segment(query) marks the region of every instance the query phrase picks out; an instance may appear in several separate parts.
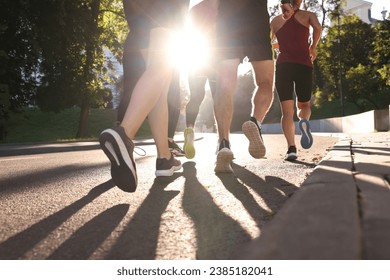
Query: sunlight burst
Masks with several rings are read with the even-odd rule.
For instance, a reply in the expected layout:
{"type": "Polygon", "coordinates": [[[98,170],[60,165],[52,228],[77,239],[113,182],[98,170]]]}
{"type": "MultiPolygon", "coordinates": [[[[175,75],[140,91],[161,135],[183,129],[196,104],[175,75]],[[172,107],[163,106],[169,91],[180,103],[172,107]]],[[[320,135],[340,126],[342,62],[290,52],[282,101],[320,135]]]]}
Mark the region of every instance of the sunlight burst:
{"type": "Polygon", "coordinates": [[[198,69],[202,67],[206,66],[209,61],[210,57],[210,46],[207,37],[200,32],[191,27],[187,27],[186,29],[181,32],[176,33],[173,37],[171,41],[168,46],[168,50],[169,60],[173,63],[174,67],[186,72],[198,69]]]}

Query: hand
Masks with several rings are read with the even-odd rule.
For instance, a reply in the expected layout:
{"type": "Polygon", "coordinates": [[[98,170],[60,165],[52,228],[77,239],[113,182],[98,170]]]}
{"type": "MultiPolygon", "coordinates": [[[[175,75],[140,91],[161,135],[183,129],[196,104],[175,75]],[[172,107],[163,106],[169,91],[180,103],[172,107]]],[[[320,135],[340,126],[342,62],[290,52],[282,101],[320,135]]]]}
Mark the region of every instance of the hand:
{"type": "Polygon", "coordinates": [[[284,20],[288,20],[294,13],[294,10],[291,4],[287,3],[283,4],[280,4],[280,5],[282,12],[282,17],[284,20]]]}
{"type": "Polygon", "coordinates": [[[317,55],[317,51],[315,47],[313,46],[312,45],[309,49],[310,57],[311,57],[311,61],[314,61],[316,59],[317,55]]]}

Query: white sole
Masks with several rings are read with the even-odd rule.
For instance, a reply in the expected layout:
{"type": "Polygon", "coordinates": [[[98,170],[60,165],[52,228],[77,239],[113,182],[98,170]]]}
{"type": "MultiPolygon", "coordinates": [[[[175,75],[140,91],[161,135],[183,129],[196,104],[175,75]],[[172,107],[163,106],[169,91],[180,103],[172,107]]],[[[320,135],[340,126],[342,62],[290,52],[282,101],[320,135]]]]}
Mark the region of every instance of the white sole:
{"type": "Polygon", "coordinates": [[[155,172],[155,176],[158,177],[168,177],[173,175],[175,171],[177,171],[181,169],[182,167],[182,165],[178,166],[173,166],[169,169],[165,170],[156,170],[155,172]]]}
{"type": "Polygon", "coordinates": [[[262,140],[261,139],[259,131],[257,125],[251,121],[246,121],[242,126],[242,130],[244,134],[248,139],[249,141],[249,145],[248,150],[250,154],[253,158],[259,159],[264,157],[266,153],[266,149],[262,140]]]}
{"type": "Polygon", "coordinates": [[[295,153],[291,153],[287,156],[286,154],[285,160],[289,161],[297,159],[297,154],[295,153]]]}
{"type": "Polygon", "coordinates": [[[231,163],[234,157],[234,156],[231,150],[226,148],[224,148],[217,153],[217,157],[216,164],[214,171],[217,173],[233,173],[233,170],[231,166],[231,163]]]}

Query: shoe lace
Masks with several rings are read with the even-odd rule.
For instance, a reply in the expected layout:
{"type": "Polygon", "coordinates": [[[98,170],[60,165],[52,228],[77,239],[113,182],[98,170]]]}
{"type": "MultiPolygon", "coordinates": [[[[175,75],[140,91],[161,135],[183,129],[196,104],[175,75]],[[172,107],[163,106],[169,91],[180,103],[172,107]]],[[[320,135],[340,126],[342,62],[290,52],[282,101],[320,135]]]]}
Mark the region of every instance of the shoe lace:
{"type": "Polygon", "coordinates": [[[172,141],[169,141],[169,148],[172,150],[174,150],[180,153],[184,153],[184,152],[180,146],[174,141],[170,142],[172,141]]]}
{"type": "Polygon", "coordinates": [[[135,153],[140,156],[146,156],[146,151],[138,146],[135,146],[134,149],[134,153],[135,153]],[[136,149],[140,151],[142,152],[137,152],[136,149]]]}
{"type": "Polygon", "coordinates": [[[180,149],[180,148],[174,140],[172,143],[171,141],[171,148],[176,149],[180,149]]]}
{"type": "MultiPolygon", "coordinates": [[[[134,153],[135,153],[140,156],[146,156],[146,151],[138,146],[134,146],[134,153]],[[140,151],[141,152],[137,152],[136,149],[140,151]]],[[[120,122],[118,121],[116,121],[114,125],[116,126],[120,126],[120,122]]]]}

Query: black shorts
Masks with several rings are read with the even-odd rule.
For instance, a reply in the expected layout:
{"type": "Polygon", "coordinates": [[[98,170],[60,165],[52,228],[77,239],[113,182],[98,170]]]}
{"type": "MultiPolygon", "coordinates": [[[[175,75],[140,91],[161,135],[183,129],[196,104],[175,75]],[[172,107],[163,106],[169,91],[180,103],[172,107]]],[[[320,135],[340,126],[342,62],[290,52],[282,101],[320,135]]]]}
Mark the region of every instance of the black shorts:
{"type": "Polygon", "coordinates": [[[312,68],[305,65],[294,63],[283,63],[276,65],[275,80],[275,85],[280,101],[294,100],[294,87],[295,89],[295,93],[299,102],[306,102],[310,101],[312,94],[312,68]]]}
{"type": "Polygon", "coordinates": [[[272,60],[273,58],[270,36],[270,25],[267,4],[267,0],[225,0],[220,2],[217,21],[217,38],[216,36],[217,51],[216,56],[217,60],[238,58],[241,60],[246,57],[251,61],[255,61],[272,60]]]}
{"type": "Polygon", "coordinates": [[[141,47],[145,48],[148,46],[149,40],[150,30],[158,27],[167,28],[174,28],[179,27],[183,24],[185,15],[187,14],[189,5],[189,0],[123,0],[123,5],[126,19],[130,30],[140,43],[141,47]]]}
{"type": "Polygon", "coordinates": [[[123,5],[126,18],[130,31],[124,44],[123,63],[123,72],[124,88],[118,109],[118,120],[122,121],[130,101],[133,90],[138,81],[146,69],[145,61],[141,51],[149,46],[150,30],[157,27],[170,28],[174,28],[183,22],[188,10],[189,0],[123,0],[123,5]]]}

